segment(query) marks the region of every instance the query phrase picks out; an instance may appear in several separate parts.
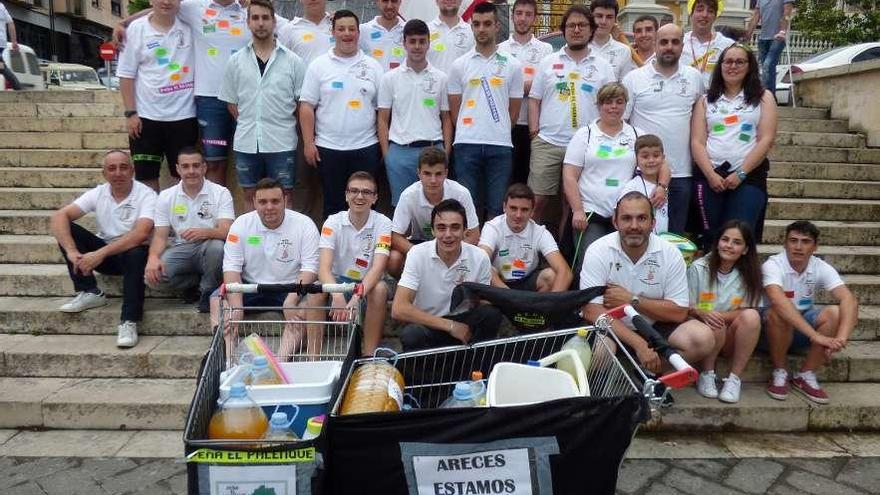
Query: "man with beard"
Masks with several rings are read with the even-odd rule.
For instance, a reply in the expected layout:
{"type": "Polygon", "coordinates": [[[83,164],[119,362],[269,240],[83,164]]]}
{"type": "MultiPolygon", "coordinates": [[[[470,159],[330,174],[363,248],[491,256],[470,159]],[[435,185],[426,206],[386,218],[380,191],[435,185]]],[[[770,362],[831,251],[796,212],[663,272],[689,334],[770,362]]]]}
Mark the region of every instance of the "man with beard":
{"type": "MultiPolygon", "coordinates": [[[[580,277],[580,288],[606,286],[605,294],[592,300],[583,308],[584,319],[593,324],[602,313],[621,305],[629,304],[651,323],[688,362],[696,364],[712,352],[715,340],[712,330],[699,320],[687,320],[689,305],[685,262],[679,249],[652,233],[654,222],[652,205],[646,196],[639,192],[630,192],[621,197],[614,212],[613,222],[617,231],[598,239],[587,249],[580,277]]],[[[642,366],[652,372],[660,373],[662,365],[659,355],[646,341],[632,330],[628,318],[612,321],[613,330],[622,343],[633,351],[642,366]]]]}
{"type": "Polygon", "coordinates": [[[514,29],[509,39],[499,44],[499,49],[511,53],[522,65],[524,84],[523,97],[525,101],[521,106],[518,119],[512,133],[513,151],[513,167],[511,183],[525,183],[528,179],[531,149],[528,125],[528,106],[525,102],[531,88],[538,64],[553,51],[552,46],[548,43],[541,41],[533,35],[533,30],[536,17],[537,5],[535,0],[515,0],[513,7],[513,19],[514,29]]]}
{"type": "Polygon", "coordinates": [[[461,19],[458,13],[462,0],[436,0],[439,11],[438,17],[428,23],[430,31],[430,47],[428,56],[429,62],[443,72],[448,74],[453,62],[458,58],[473,48],[475,43],[471,27],[468,23],[461,19]]]}
{"type": "Polygon", "coordinates": [[[734,41],[713,30],[714,23],[719,13],[720,0],[695,0],[689,3],[692,31],[687,32],[684,36],[681,63],[696,69],[702,74],[704,90],[708,90],[712,73],[724,49],[733,44],[734,41]]]}
{"type": "Polygon", "coordinates": [[[632,52],[629,46],[613,38],[612,33],[616,25],[619,7],[617,0],[593,0],[590,5],[590,10],[595,22],[595,31],[590,44],[591,51],[608,61],[613,67],[616,80],[620,81],[627,73],[636,68],[635,64],[632,59],[632,52]]]}
{"type": "Polygon", "coordinates": [[[247,23],[252,35],[252,42],[230,58],[218,98],[227,103],[231,114],[238,119],[234,141],[238,181],[244,192],[246,211],[253,211],[254,188],[259,180],[269,177],[279,181],[284,189],[287,205],[291,205],[292,191],[295,184],[295,161],[297,142],[295,113],[305,71],[303,60],[275,40],[274,33],[275,25],[274,8],[269,0],[252,0],[249,6],[247,23]]]}
{"type": "Polygon", "coordinates": [[[401,0],[376,0],[377,7],[380,15],[369,21],[360,25],[361,35],[359,41],[360,49],[380,63],[385,72],[401,65],[406,56],[403,45],[403,38],[404,22],[400,16],[399,11],[401,0]]]}
{"type": "Polygon", "coordinates": [[[655,54],[656,35],[659,27],[658,22],[655,17],[648,15],[643,15],[636,19],[633,24],[634,46],[635,52],[642,66],[653,61],[655,54]]]}
{"type": "Polygon", "coordinates": [[[690,122],[694,104],[704,91],[699,71],[678,63],[682,52],[682,29],[673,24],[666,24],[657,31],[656,56],[652,62],[628,74],[622,82],[630,94],[626,115],[632,125],[661,138],[672,175],[670,184],[657,184],[666,189],[669,205],[669,232],[684,234],[691,194],[692,164],[690,146],[690,122]]]}

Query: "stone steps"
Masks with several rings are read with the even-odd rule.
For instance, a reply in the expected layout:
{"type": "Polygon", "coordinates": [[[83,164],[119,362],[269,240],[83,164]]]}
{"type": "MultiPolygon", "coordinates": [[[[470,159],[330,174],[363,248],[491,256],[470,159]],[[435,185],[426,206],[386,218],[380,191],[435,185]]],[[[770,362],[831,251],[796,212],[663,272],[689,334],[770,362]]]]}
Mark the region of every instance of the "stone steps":
{"type": "MultiPolygon", "coordinates": [[[[117,118],[105,117],[74,117],[55,119],[47,119],[36,117],[22,117],[11,119],[0,119],[0,131],[9,132],[75,132],[98,133],[123,133],[127,132],[126,122],[123,116],[117,118]]],[[[839,126],[833,126],[828,131],[839,132],[847,132],[846,128],[841,131],[839,126]]]]}
{"type": "Polygon", "coordinates": [[[87,149],[104,150],[116,148],[122,149],[129,147],[128,134],[119,132],[111,133],[105,132],[95,133],[73,132],[54,132],[47,136],[39,132],[0,132],[0,143],[14,144],[17,149],[87,149]]]}
{"type": "Polygon", "coordinates": [[[101,168],[102,159],[105,151],[99,150],[65,149],[66,150],[36,149],[25,150],[17,149],[0,149],[0,167],[48,167],[71,168],[101,168]]]}
{"type": "Polygon", "coordinates": [[[823,120],[827,119],[829,113],[828,109],[822,108],[796,107],[778,107],[778,118],[783,119],[819,119],[823,120]]]}
{"type": "Polygon", "coordinates": [[[87,117],[120,117],[123,113],[124,109],[121,102],[115,103],[59,103],[55,102],[49,103],[38,102],[6,103],[0,103],[0,117],[29,117],[52,118],[87,117]]]}
{"type": "Polygon", "coordinates": [[[768,194],[772,197],[803,198],[863,199],[868,200],[880,198],[880,181],[831,180],[821,179],[784,179],[770,178],[768,182],[768,194]]]}
{"type": "Polygon", "coordinates": [[[880,148],[842,148],[802,145],[776,145],[771,150],[768,156],[772,164],[778,161],[809,162],[854,163],[870,163],[875,164],[880,163],[880,148]]]}
{"type": "Polygon", "coordinates": [[[838,133],[828,130],[829,131],[809,132],[798,132],[778,131],[775,146],[803,146],[824,147],[847,148],[861,148],[865,146],[865,139],[862,135],[846,133],[838,133]]]}
{"type": "Polygon", "coordinates": [[[849,133],[849,123],[845,120],[831,120],[784,118],[779,118],[777,125],[778,132],[820,132],[843,133],[849,133]]]}
{"type": "Polygon", "coordinates": [[[67,104],[72,103],[121,103],[122,100],[120,92],[110,91],[77,91],[73,90],[61,91],[56,91],[29,91],[7,92],[0,93],[0,103],[63,103],[67,104]]]}
{"type": "Polygon", "coordinates": [[[67,205],[88,189],[84,188],[60,188],[56,187],[48,188],[28,188],[9,187],[5,188],[0,188],[0,209],[10,209],[17,208],[47,210],[52,210],[67,205]]]}
{"type": "MultiPolygon", "coordinates": [[[[874,246],[852,246],[820,245],[817,255],[835,267],[840,273],[865,274],[880,273],[880,247],[874,246]]],[[[777,245],[758,245],[758,251],[762,260],[773,254],[781,252],[783,247],[777,245]]]]}
{"type": "MultiPolygon", "coordinates": [[[[874,246],[880,245],[880,238],[877,234],[880,230],[880,222],[859,222],[825,221],[818,220],[813,222],[820,230],[821,234],[820,241],[820,246],[825,247],[833,245],[874,246]]],[[[763,236],[764,242],[779,244],[783,243],[785,227],[795,220],[773,219],[765,220],[763,236]]]]}
{"type": "Polygon", "coordinates": [[[837,163],[772,161],[770,169],[770,178],[799,179],[809,178],[815,180],[849,180],[872,181],[880,180],[880,167],[876,164],[837,163]]]}
{"type": "MultiPolygon", "coordinates": [[[[50,219],[55,210],[0,210],[0,233],[4,234],[25,235],[48,235],[51,233],[50,224],[50,219]]],[[[76,221],[77,223],[94,232],[95,226],[95,220],[93,214],[89,214],[76,221]]]]}
{"type": "Polygon", "coordinates": [[[90,188],[104,182],[100,168],[54,168],[32,167],[0,167],[0,187],[36,188],[59,187],[90,188]]]}
{"type": "Polygon", "coordinates": [[[796,198],[779,198],[771,197],[768,201],[768,205],[766,217],[770,219],[777,219],[781,218],[802,220],[855,221],[872,221],[880,218],[880,200],[830,199],[796,198]]]}

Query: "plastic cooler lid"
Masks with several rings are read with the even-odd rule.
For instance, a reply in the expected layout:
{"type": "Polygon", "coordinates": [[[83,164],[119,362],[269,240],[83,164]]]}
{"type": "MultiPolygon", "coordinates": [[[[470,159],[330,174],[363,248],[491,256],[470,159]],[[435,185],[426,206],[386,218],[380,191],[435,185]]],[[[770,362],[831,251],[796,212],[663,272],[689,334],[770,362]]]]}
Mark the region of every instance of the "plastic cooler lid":
{"type": "MultiPolygon", "coordinates": [[[[342,361],[317,361],[313,362],[286,362],[280,364],[285,373],[295,383],[280,385],[248,386],[248,391],[252,400],[261,406],[281,405],[288,404],[307,405],[322,404],[330,401],[333,388],[340,375],[342,366],[342,361]]],[[[233,370],[229,370],[220,386],[220,399],[224,398],[228,395],[232,383],[242,380],[248,369],[244,366],[239,366],[233,370]]]]}

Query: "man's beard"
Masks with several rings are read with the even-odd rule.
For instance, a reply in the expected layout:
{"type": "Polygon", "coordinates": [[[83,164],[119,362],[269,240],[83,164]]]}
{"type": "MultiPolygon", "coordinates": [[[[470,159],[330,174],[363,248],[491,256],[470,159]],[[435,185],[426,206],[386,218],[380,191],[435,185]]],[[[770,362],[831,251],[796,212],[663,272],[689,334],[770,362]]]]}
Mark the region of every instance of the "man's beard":
{"type": "Polygon", "coordinates": [[[568,48],[573,51],[579,51],[585,49],[587,45],[587,43],[583,43],[585,44],[577,44],[579,45],[572,44],[568,44],[568,48]]]}

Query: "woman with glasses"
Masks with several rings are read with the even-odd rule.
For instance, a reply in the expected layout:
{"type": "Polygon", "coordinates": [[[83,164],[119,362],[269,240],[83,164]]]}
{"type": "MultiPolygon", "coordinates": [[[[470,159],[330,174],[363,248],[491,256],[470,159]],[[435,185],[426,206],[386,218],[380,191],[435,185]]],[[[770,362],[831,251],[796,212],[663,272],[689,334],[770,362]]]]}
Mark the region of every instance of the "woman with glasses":
{"type": "Polygon", "coordinates": [[[691,122],[691,147],[694,160],[698,166],[695,172],[695,195],[703,231],[703,247],[706,251],[714,244],[719,232],[719,226],[731,219],[740,219],[752,226],[757,240],[761,239],[764,213],[767,201],[767,178],[769,170],[767,155],[775,139],[777,130],[777,111],[774,96],[762,87],[756,56],[747,47],[735,43],[723,51],[713,73],[707,95],[696,102],[691,122]]]}

